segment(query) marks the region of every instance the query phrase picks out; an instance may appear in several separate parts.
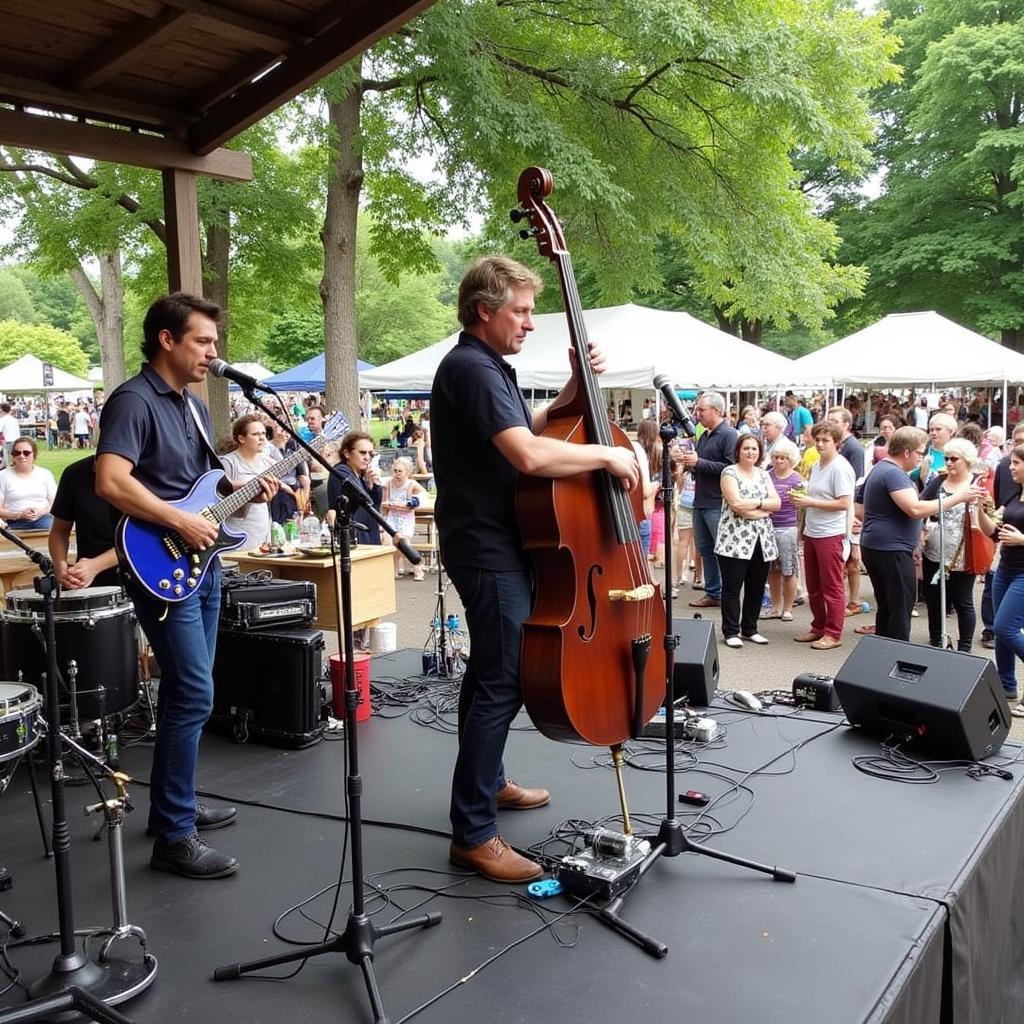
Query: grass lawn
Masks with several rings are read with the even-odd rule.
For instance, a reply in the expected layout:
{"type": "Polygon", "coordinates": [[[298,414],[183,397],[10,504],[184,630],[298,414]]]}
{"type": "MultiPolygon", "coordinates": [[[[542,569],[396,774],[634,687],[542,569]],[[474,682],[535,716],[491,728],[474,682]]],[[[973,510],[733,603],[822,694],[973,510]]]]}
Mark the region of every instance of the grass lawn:
{"type": "Polygon", "coordinates": [[[59,483],[62,472],[66,467],[82,458],[94,454],[94,449],[81,450],[77,449],[65,449],[47,450],[42,443],[35,461],[37,465],[49,469],[59,483]]]}

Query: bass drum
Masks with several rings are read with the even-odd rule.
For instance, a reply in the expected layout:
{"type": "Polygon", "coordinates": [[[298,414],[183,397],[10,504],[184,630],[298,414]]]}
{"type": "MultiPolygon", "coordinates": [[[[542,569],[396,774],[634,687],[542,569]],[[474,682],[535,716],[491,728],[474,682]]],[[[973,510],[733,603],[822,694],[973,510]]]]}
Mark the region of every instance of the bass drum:
{"type": "MultiPolygon", "coordinates": [[[[59,677],[61,721],[68,721],[70,705],[70,668],[73,661],[76,669],[75,687],[79,720],[94,720],[123,711],[136,702],[138,693],[138,662],[134,607],[119,587],[92,587],[63,592],[56,603],[54,617],[59,677]]],[[[46,666],[43,598],[32,589],[9,591],[0,623],[4,676],[10,679],[20,679],[43,690],[42,677],[46,666]]]]}
{"type": "Polygon", "coordinates": [[[20,756],[35,746],[41,735],[38,726],[38,718],[41,700],[35,687],[18,683],[0,682],[0,763],[20,756]]]}

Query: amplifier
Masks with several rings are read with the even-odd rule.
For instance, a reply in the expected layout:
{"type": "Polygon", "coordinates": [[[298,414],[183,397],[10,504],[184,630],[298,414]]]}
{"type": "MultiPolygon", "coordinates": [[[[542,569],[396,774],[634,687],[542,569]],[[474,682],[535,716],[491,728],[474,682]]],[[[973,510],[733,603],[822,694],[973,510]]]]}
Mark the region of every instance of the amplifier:
{"type": "Polygon", "coordinates": [[[256,630],[273,629],[287,625],[310,626],[316,616],[316,587],[312,582],[287,580],[273,578],[262,580],[244,577],[226,579],[222,585],[221,626],[240,630],[256,630]]]}
{"type": "Polygon", "coordinates": [[[298,748],[312,745],[322,739],[326,691],[324,683],[324,641],[322,631],[302,628],[287,628],[257,632],[224,628],[223,623],[219,632],[214,669],[214,704],[209,726],[216,731],[229,732],[239,742],[255,739],[271,745],[298,748]]]}

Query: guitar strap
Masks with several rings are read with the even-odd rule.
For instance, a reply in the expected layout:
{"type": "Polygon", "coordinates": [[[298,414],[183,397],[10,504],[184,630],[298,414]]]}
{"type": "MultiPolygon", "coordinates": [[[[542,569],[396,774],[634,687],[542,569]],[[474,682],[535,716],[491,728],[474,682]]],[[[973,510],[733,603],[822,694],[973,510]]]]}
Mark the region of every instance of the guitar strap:
{"type": "Polygon", "coordinates": [[[187,388],[183,393],[187,405],[192,416],[197,426],[207,452],[211,459],[211,468],[222,468],[222,464],[219,457],[210,440],[199,412],[187,388]]]}

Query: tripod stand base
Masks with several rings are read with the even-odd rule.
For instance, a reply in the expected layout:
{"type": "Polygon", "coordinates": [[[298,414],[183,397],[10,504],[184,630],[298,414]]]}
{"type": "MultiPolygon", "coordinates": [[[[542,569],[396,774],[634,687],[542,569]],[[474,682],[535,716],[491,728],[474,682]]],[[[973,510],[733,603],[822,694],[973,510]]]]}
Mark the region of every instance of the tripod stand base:
{"type": "MultiPolygon", "coordinates": [[[[104,1004],[114,1006],[129,1000],[149,987],[157,973],[157,959],[146,952],[140,960],[109,959],[102,963],[96,963],[77,953],[70,958],[58,957],[49,973],[33,981],[26,989],[29,1000],[41,1000],[67,992],[70,988],[76,988],[104,1004]]],[[[81,1021],[81,1014],[73,1009],[31,1019],[56,1022],[81,1021]]]]}
{"type": "Polygon", "coordinates": [[[212,978],[216,981],[229,980],[266,968],[308,959],[328,953],[343,953],[351,963],[358,965],[361,969],[376,1024],[388,1024],[373,969],[374,945],[378,938],[413,929],[433,926],[441,922],[442,916],[440,912],[429,912],[423,915],[377,927],[367,916],[350,914],[344,934],[327,942],[304,947],[299,950],[253,961],[220,967],[215,970],[212,978]]]}

